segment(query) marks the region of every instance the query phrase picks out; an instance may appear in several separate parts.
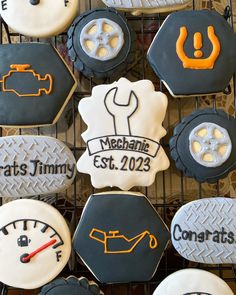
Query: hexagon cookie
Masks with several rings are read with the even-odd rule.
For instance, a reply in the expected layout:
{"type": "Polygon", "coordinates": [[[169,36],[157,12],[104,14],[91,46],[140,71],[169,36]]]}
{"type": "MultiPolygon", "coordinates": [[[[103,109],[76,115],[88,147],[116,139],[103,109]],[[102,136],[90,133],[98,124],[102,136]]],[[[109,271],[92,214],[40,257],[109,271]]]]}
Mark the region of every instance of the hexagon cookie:
{"type": "Polygon", "coordinates": [[[120,76],[127,71],[129,64],[133,62],[135,53],[135,49],[136,37],[134,32],[128,24],[124,15],[111,8],[100,8],[84,12],[84,13],[77,18],[76,18],[68,32],[68,37],[67,46],[69,51],[69,55],[75,66],[84,76],[91,78],[111,78],[111,76],[120,76]]]}
{"type": "Polygon", "coordinates": [[[236,210],[236,200],[227,198],[210,198],[191,202],[181,207],[172,220],[171,231],[171,236],[173,245],[180,255],[191,261],[210,264],[236,264],[236,251],[235,247],[236,241],[236,218],[235,214],[236,210]]]}
{"type": "Polygon", "coordinates": [[[0,10],[1,16],[8,25],[15,31],[24,35],[41,38],[50,37],[58,34],[64,31],[71,23],[78,12],[79,4],[78,0],[32,0],[2,0],[0,3],[0,10]]]}
{"type": "Polygon", "coordinates": [[[155,92],[154,86],[150,80],[143,80],[135,82],[131,82],[122,77],[119,81],[106,85],[101,85],[93,88],[92,97],[81,99],[79,106],[79,111],[88,128],[82,135],[83,139],[87,144],[87,149],[77,163],[77,167],[80,172],[91,174],[91,180],[94,187],[99,188],[107,186],[117,186],[123,190],[127,190],[134,186],[148,186],[153,183],[157,172],[169,168],[169,161],[164,150],[160,144],[160,139],[165,136],[166,132],[162,125],[165,115],[167,106],[167,97],[161,92],[155,92]]]}
{"type": "Polygon", "coordinates": [[[130,1],[124,0],[102,0],[107,6],[116,8],[117,9],[125,11],[130,12],[134,15],[138,15],[142,13],[157,13],[171,11],[184,8],[184,7],[188,5],[191,1],[187,0],[152,0],[146,1],[148,0],[134,0],[130,1]]]}
{"type": "Polygon", "coordinates": [[[76,81],[68,67],[55,49],[50,44],[42,43],[24,43],[20,44],[13,44],[1,45],[0,50],[0,82],[1,86],[0,97],[0,126],[13,127],[35,127],[53,124],[57,122],[62,112],[72,95],[77,85],[76,81]]]}
{"type": "Polygon", "coordinates": [[[174,13],[168,16],[168,17],[161,27],[153,41],[148,52],[148,60],[155,72],[165,84],[169,91],[174,96],[186,96],[217,93],[224,91],[227,87],[235,71],[236,65],[236,36],[233,30],[227,22],[220,14],[215,11],[209,10],[197,10],[195,11],[186,11],[174,13]]]}
{"type": "Polygon", "coordinates": [[[73,276],[71,276],[67,278],[59,278],[55,280],[44,286],[39,294],[40,295],[62,295],[60,294],[67,295],[104,295],[104,293],[100,290],[98,285],[94,282],[92,282],[88,281],[85,277],[77,278],[73,276]]]}
{"type": "Polygon", "coordinates": [[[76,174],[76,162],[73,154],[69,148],[62,142],[54,138],[43,136],[10,136],[0,138],[0,152],[1,156],[0,161],[0,197],[24,197],[28,196],[50,194],[65,190],[72,184],[76,174]]]}
{"type": "Polygon", "coordinates": [[[84,209],[73,239],[73,244],[74,248],[80,257],[98,280],[105,283],[125,283],[135,281],[147,281],[151,279],[157,268],[160,260],[167,245],[169,237],[168,229],[158,214],[145,196],[139,193],[117,192],[110,192],[91,195],[84,209]]]}
{"type": "Polygon", "coordinates": [[[182,171],[186,176],[195,178],[198,182],[207,182],[212,183],[227,176],[229,172],[235,169],[236,165],[235,149],[236,147],[236,125],[234,117],[230,116],[221,110],[211,109],[206,109],[202,110],[197,110],[189,116],[182,119],[182,121],[175,127],[173,136],[170,140],[171,157],[175,160],[176,167],[182,171]]]}
{"type": "Polygon", "coordinates": [[[170,275],[164,280],[163,280],[154,292],[153,295],[172,295],[174,294],[183,295],[233,295],[234,294],[230,288],[227,283],[217,276],[212,273],[199,269],[186,269],[175,272],[170,275]]]}

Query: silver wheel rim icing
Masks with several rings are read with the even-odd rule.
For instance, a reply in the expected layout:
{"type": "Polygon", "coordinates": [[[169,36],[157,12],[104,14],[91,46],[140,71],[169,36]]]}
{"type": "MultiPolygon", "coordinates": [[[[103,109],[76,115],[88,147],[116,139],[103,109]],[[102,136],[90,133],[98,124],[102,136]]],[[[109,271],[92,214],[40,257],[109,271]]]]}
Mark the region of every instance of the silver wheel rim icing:
{"type": "Polygon", "coordinates": [[[122,30],[120,26],[115,22],[111,20],[104,18],[99,18],[101,19],[96,19],[89,22],[82,30],[80,36],[80,43],[84,52],[90,57],[97,60],[104,61],[110,60],[116,57],[122,48],[124,44],[124,35],[122,30]],[[106,50],[107,54],[103,56],[99,56],[99,51],[102,47],[106,50]],[[91,42],[95,45],[91,51],[86,44],[89,40],[91,42]],[[105,24],[112,28],[112,31],[107,32],[103,29],[105,24]],[[115,38],[117,39],[117,43],[114,48],[111,44],[111,40],[115,38]],[[89,31],[94,27],[97,28],[95,33],[89,35],[89,31]]]}
{"type": "Polygon", "coordinates": [[[195,161],[201,165],[207,167],[217,167],[221,166],[225,162],[226,162],[230,155],[232,150],[232,143],[227,130],[216,124],[207,122],[201,124],[194,128],[190,134],[189,139],[189,146],[190,152],[195,161]],[[194,142],[197,142],[201,147],[201,151],[196,151],[193,147],[194,142]],[[208,161],[204,159],[204,155],[210,155],[213,161],[208,161]],[[208,132],[204,136],[200,136],[199,133],[201,130],[205,130],[208,132]],[[225,147],[224,154],[220,153],[219,150],[221,147],[225,147]],[[215,133],[217,130],[223,137],[218,138],[215,133]]]}

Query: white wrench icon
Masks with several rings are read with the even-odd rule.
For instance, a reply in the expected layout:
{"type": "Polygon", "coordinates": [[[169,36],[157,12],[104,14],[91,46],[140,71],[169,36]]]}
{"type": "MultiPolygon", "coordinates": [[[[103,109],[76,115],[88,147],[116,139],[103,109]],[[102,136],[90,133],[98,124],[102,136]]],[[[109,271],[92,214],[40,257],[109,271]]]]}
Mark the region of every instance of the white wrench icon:
{"type": "Polygon", "coordinates": [[[130,117],[134,114],[138,107],[138,99],[136,95],[132,90],[130,93],[129,98],[127,104],[119,104],[116,102],[116,98],[118,90],[118,87],[114,87],[107,93],[104,102],[106,108],[108,112],[113,118],[115,135],[133,135],[131,134],[130,121],[130,117]]]}

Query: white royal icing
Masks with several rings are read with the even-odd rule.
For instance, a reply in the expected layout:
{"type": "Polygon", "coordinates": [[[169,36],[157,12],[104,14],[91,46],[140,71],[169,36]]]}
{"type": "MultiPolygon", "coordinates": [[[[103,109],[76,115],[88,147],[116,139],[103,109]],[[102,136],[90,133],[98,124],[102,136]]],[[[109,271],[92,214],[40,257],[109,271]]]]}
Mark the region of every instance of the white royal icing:
{"type": "Polygon", "coordinates": [[[229,287],[222,279],[215,275],[209,272],[203,270],[197,269],[185,269],[176,272],[170,275],[163,281],[160,284],[154,292],[153,295],[203,295],[233,295],[232,291],[229,287]]]}
{"type": "Polygon", "coordinates": [[[101,188],[107,186],[116,186],[123,190],[127,190],[136,185],[143,186],[149,186],[154,182],[155,174],[159,171],[166,170],[169,166],[169,161],[163,149],[160,144],[160,139],[167,134],[162,125],[165,115],[167,107],[167,98],[162,92],[155,92],[154,86],[150,80],[143,80],[136,82],[132,82],[122,77],[120,80],[108,85],[94,86],[91,97],[82,99],[79,105],[79,111],[88,128],[82,135],[83,139],[87,144],[87,149],[79,160],[77,164],[78,171],[90,174],[93,186],[97,188],[101,188]]]}
{"type": "Polygon", "coordinates": [[[72,183],[76,174],[76,162],[72,152],[64,143],[54,138],[43,136],[26,136],[12,136],[0,138],[0,197],[22,197],[54,193],[67,189],[72,183]]]}
{"type": "Polygon", "coordinates": [[[7,24],[15,31],[28,36],[35,37],[48,37],[56,35],[60,33],[66,29],[71,23],[78,12],[79,2],[78,0],[10,0],[0,0],[0,11],[1,15],[7,24]],[[31,3],[39,3],[34,5],[31,3]]]}
{"type": "Polygon", "coordinates": [[[71,239],[69,229],[62,215],[52,206],[40,201],[22,199],[10,202],[0,207],[0,259],[1,263],[0,272],[0,281],[10,286],[27,289],[34,289],[40,287],[52,280],[62,271],[69,259],[71,251],[71,239]],[[23,263],[22,260],[27,255],[31,254],[48,243],[52,243],[32,257],[27,262],[23,263]]]}

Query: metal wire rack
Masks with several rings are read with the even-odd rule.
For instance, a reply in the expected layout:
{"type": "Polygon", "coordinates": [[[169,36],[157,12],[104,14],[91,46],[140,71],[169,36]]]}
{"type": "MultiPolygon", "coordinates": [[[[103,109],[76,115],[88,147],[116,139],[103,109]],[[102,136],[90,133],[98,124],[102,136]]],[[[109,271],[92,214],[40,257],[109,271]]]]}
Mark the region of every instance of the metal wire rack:
{"type": "MultiPolygon", "coordinates": [[[[169,131],[162,144],[168,154],[168,140],[172,133],[173,126],[180,121],[183,116],[190,113],[197,108],[204,107],[204,103],[215,108],[218,107],[218,96],[188,98],[171,98],[164,86],[154,74],[150,68],[146,59],[146,52],[155,34],[168,14],[164,14],[133,16],[126,14],[129,22],[136,32],[137,36],[137,50],[135,62],[130,67],[126,74],[128,78],[132,77],[132,80],[149,79],[153,81],[157,89],[166,93],[169,98],[169,106],[164,126],[169,131]]],[[[91,93],[92,87],[96,85],[98,81],[86,79],[77,73],[67,57],[66,42],[66,33],[51,39],[43,40],[28,38],[10,31],[1,18],[0,43],[37,42],[50,42],[57,48],[69,64],[78,78],[79,84],[78,88],[58,123],[54,126],[47,128],[8,130],[0,130],[0,136],[16,134],[33,134],[54,136],[67,143],[77,160],[85,150],[85,145],[79,135],[87,128],[80,119],[77,109],[79,100],[91,93]]],[[[220,182],[207,187],[192,180],[186,179],[181,172],[177,171],[172,163],[171,168],[167,171],[159,173],[154,184],[148,188],[135,188],[134,191],[140,191],[148,197],[167,224],[170,225],[171,220],[177,210],[188,201],[208,196],[217,196],[221,195],[222,186],[220,182]]],[[[202,268],[213,272],[225,280],[236,291],[236,265],[207,265],[192,263],[180,257],[169,243],[169,245],[154,277],[150,282],[109,285],[100,285],[106,295],[151,295],[159,283],[172,272],[188,267],[202,268]]],[[[65,193],[45,197],[35,196],[35,198],[51,203],[62,213],[69,223],[72,233],[76,229],[84,204],[91,193],[97,192],[91,185],[89,177],[78,173],[74,185],[65,193]]],[[[71,260],[61,275],[65,277],[71,275],[82,276],[95,280],[92,275],[73,252],[71,260]]],[[[38,294],[38,290],[27,291],[0,285],[2,289],[1,294],[19,295],[30,294],[38,294]]],[[[233,13],[233,3],[229,0],[228,7],[225,11],[225,16],[233,26],[233,13]]],[[[98,1],[92,0],[80,0],[87,3],[87,9],[95,8],[98,1]]],[[[236,93],[236,81],[234,77],[230,91],[236,93]]],[[[213,1],[206,1],[206,8],[212,9],[214,5],[213,1]]],[[[198,9],[199,0],[193,0],[192,9],[198,9]]],[[[236,115],[236,98],[233,97],[234,115],[236,115]]],[[[0,205],[8,200],[0,200],[0,205]]],[[[108,83],[111,81],[107,80],[99,83],[108,83]]]]}

